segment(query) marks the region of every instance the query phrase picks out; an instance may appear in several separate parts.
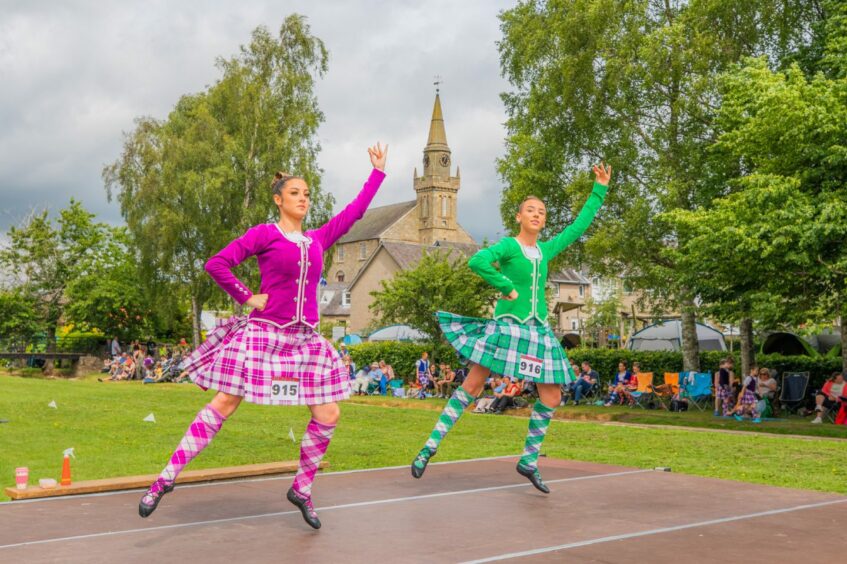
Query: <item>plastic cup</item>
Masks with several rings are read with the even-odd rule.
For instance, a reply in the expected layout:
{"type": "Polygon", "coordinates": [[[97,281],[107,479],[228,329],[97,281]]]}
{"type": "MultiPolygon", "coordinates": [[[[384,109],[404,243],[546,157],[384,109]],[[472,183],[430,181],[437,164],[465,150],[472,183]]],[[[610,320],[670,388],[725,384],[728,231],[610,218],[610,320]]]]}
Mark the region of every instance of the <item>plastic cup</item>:
{"type": "Polygon", "coordinates": [[[20,490],[26,489],[28,484],[28,467],[18,467],[15,472],[16,480],[16,488],[20,490]]]}

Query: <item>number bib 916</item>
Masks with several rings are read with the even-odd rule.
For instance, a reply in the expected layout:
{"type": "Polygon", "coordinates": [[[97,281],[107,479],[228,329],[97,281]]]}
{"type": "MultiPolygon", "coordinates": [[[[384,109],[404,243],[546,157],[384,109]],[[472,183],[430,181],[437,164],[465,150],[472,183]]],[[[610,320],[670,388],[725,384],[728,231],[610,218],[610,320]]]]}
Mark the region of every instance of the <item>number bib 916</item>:
{"type": "Polygon", "coordinates": [[[272,404],[297,405],[299,398],[299,380],[272,380],[271,385],[271,393],[270,398],[272,404]]]}
{"type": "Polygon", "coordinates": [[[540,378],[543,364],[541,359],[528,355],[521,355],[519,365],[519,375],[525,378],[536,379],[540,378]]]}

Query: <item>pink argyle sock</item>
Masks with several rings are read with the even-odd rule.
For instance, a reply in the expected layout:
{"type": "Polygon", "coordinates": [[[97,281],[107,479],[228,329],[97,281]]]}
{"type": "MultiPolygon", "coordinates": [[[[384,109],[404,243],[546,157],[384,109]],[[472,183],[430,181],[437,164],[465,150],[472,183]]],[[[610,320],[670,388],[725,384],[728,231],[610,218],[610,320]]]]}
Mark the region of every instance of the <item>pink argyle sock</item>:
{"type": "Polygon", "coordinates": [[[302,498],[310,499],[312,483],[321,461],[329,445],[336,426],[323,424],[312,419],[307,426],[306,431],[301,442],[300,464],[292,486],[295,492],[302,498]]]}

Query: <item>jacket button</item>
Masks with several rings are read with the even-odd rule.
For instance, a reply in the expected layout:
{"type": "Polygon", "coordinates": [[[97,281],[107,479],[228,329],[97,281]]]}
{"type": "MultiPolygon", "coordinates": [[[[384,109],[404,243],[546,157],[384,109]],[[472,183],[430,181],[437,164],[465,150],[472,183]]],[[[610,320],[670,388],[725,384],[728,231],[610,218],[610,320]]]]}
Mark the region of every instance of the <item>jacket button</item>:
{"type": "Polygon", "coordinates": [[[295,296],[294,301],[297,302],[298,300],[297,296],[296,298],[295,296]]]}

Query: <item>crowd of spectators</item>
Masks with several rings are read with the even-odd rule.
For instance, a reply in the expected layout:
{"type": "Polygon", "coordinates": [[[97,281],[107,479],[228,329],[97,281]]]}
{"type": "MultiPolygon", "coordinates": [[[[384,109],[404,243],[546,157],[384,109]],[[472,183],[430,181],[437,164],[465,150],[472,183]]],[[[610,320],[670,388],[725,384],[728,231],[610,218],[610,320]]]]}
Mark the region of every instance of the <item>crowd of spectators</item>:
{"type": "Polygon", "coordinates": [[[181,370],[180,366],[184,357],[192,350],[184,338],[177,345],[158,344],[152,341],[143,344],[138,341],[132,341],[124,350],[116,337],[109,342],[110,357],[105,360],[101,372],[105,375],[97,380],[102,381],[140,380],[144,383],[151,383],[172,382],[183,383],[189,381],[188,375],[181,370]]]}

